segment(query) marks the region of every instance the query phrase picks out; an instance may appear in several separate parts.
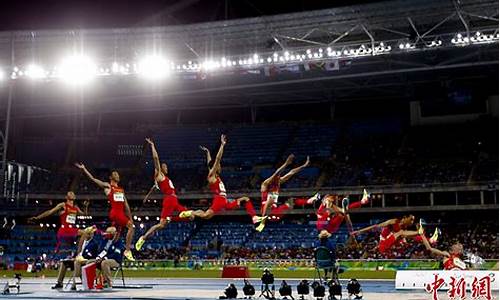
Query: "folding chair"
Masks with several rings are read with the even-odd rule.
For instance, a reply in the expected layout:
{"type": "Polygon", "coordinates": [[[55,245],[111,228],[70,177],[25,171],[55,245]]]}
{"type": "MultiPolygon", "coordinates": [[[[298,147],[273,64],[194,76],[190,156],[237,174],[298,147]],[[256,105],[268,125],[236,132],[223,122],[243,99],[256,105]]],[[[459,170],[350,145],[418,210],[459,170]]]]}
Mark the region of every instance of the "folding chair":
{"type": "MultiPolygon", "coordinates": [[[[125,281],[124,277],[123,266],[121,262],[120,262],[118,267],[113,267],[112,266],[111,271],[114,271],[113,280],[115,282],[118,276],[118,273],[121,273],[122,286],[124,289],[125,285],[125,281]]],[[[99,271],[99,273],[97,277],[96,275],[96,280],[102,275],[102,271],[101,266],[102,265],[98,264],[97,268],[99,271]]],[[[113,285],[115,286],[113,287],[119,287],[117,286],[113,285]]]]}
{"type": "Polygon", "coordinates": [[[112,268],[110,269],[113,271],[115,271],[113,278],[113,281],[115,281],[117,277],[119,272],[121,273],[122,284],[124,288],[125,286],[125,282],[123,268],[122,262],[120,262],[118,267],[112,268]]]}

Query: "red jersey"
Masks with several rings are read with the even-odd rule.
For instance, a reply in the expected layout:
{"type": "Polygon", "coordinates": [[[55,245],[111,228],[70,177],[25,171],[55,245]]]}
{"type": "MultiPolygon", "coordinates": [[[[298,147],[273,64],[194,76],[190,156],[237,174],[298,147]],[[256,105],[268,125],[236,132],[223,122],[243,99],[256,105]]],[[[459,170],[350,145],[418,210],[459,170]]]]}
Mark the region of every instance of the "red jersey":
{"type": "Polygon", "coordinates": [[[450,256],[446,258],[445,259],[443,263],[444,270],[465,270],[466,268],[466,264],[460,259],[460,255],[454,254],[450,254],[450,256]]]}
{"type": "Polygon", "coordinates": [[[400,225],[400,220],[397,220],[395,224],[387,226],[383,228],[380,234],[380,238],[382,239],[386,239],[388,237],[392,234],[401,230],[400,225]]]}
{"type": "Polygon", "coordinates": [[[209,183],[209,187],[213,194],[217,196],[227,197],[226,189],[223,182],[222,182],[221,178],[217,176],[216,179],[217,180],[213,183],[209,183]]]}
{"type": "Polygon", "coordinates": [[[116,211],[116,210],[123,211],[124,211],[125,205],[124,207],[125,198],[124,193],[124,189],[117,186],[115,186],[111,184],[110,187],[110,191],[108,195],[108,200],[111,206],[111,210],[116,211]]]}
{"type": "Polygon", "coordinates": [[[164,178],[162,181],[158,182],[159,187],[164,196],[175,196],[176,194],[175,188],[171,180],[166,176],[164,176],[164,178]]]}
{"type": "Polygon", "coordinates": [[[60,214],[60,218],[61,228],[65,228],[74,227],[76,223],[76,218],[78,211],[78,209],[74,206],[70,205],[67,203],[65,203],[63,212],[60,214]]]}

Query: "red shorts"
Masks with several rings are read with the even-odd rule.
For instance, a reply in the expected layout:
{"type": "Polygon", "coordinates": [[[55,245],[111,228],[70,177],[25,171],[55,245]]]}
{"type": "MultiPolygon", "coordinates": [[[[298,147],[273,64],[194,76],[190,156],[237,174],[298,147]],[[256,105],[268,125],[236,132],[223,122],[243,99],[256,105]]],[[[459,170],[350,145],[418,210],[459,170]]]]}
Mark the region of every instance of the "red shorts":
{"type": "MultiPolygon", "coordinates": [[[[261,214],[264,214],[263,209],[266,203],[267,203],[269,192],[261,192],[261,214]]],[[[273,201],[269,207],[268,205],[268,209],[270,209],[278,207],[276,203],[276,202],[273,201]]]]}
{"type": "Polygon", "coordinates": [[[225,209],[226,210],[230,210],[234,209],[238,207],[237,202],[238,201],[231,201],[230,203],[226,197],[218,195],[214,195],[210,209],[215,213],[217,213],[225,209]]]}
{"type": "Polygon", "coordinates": [[[126,227],[128,223],[131,220],[125,214],[122,210],[111,210],[109,214],[109,218],[115,227],[121,227],[119,228],[126,227]]]}
{"type": "Polygon", "coordinates": [[[75,239],[78,235],[79,229],[73,226],[69,227],[70,226],[66,226],[64,227],[60,227],[57,233],[57,240],[62,240],[75,239]]]}
{"type": "Polygon", "coordinates": [[[180,212],[188,210],[183,206],[179,204],[177,196],[172,195],[168,195],[163,197],[163,201],[161,215],[161,219],[165,219],[168,217],[172,217],[174,211],[180,212]]]}
{"type": "Polygon", "coordinates": [[[393,233],[392,233],[384,239],[379,241],[379,250],[381,253],[385,253],[387,251],[396,243],[396,239],[393,233]]]}

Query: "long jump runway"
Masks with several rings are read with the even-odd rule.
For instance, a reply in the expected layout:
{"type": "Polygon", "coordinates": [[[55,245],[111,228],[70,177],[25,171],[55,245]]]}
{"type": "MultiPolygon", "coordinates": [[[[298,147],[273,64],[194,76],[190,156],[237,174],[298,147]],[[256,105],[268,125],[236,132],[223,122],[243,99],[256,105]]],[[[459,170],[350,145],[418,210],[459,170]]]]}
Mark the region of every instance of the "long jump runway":
{"type": "MultiPolygon", "coordinates": [[[[126,278],[126,285],[135,288],[115,288],[109,291],[95,291],[91,292],[77,291],[52,290],[51,286],[55,283],[53,277],[44,279],[24,279],[21,283],[21,294],[0,295],[0,299],[4,298],[9,299],[119,299],[171,299],[175,300],[188,299],[198,300],[217,299],[222,295],[225,288],[229,283],[234,283],[238,290],[238,298],[244,298],[242,289],[243,285],[243,280],[219,279],[136,279],[126,278]],[[147,286],[150,288],[136,288],[139,286],[147,286]]],[[[364,299],[403,300],[424,300],[431,299],[431,295],[423,291],[395,291],[394,286],[394,281],[360,280],[364,294],[364,299]]],[[[286,282],[292,286],[295,299],[299,298],[295,291],[299,280],[290,279],[286,282]]],[[[250,281],[256,289],[256,296],[260,295],[260,281],[255,279],[250,281]]],[[[343,289],[343,299],[347,299],[347,294],[345,289],[346,281],[342,281],[343,289]]],[[[276,280],[276,297],[279,297],[278,290],[281,280],[276,280]]],[[[443,291],[441,299],[448,299],[443,291]]],[[[314,299],[312,293],[305,299],[314,299]]],[[[495,298],[498,299],[498,293],[495,293],[495,298]]],[[[6,283],[0,280],[2,286],[6,283]]]]}

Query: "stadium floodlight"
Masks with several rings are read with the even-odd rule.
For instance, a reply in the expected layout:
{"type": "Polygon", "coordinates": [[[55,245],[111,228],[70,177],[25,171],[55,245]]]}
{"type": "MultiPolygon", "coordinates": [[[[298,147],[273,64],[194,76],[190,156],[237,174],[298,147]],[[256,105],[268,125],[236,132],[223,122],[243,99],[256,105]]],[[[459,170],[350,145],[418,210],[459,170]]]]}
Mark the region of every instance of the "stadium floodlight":
{"type": "MultiPolygon", "coordinates": [[[[219,64],[212,60],[206,60],[206,61],[202,63],[201,68],[207,71],[212,71],[212,70],[216,69],[219,64]]],[[[227,66],[225,65],[230,66],[230,62],[228,61],[223,60],[222,62],[222,66],[224,67],[227,66]]]]}
{"type": "Polygon", "coordinates": [[[74,85],[80,85],[85,84],[91,81],[97,74],[97,68],[94,62],[88,57],[84,55],[70,55],[62,60],[60,64],[57,68],[57,74],[59,78],[67,83],[74,85]]]}
{"type": "Polygon", "coordinates": [[[1,81],[5,78],[5,74],[3,70],[1,68],[0,71],[0,81],[1,81]]]}
{"type": "Polygon", "coordinates": [[[42,67],[34,64],[30,64],[27,68],[25,73],[27,77],[31,78],[32,79],[41,79],[46,77],[46,73],[42,67]]]}
{"type": "MultiPolygon", "coordinates": [[[[163,79],[168,76],[170,72],[169,73],[170,68],[167,59],[158,55],[148,55],[143,58],[139,61],[137,66],[138,70],[138,74],[146,79],[155,80],[163,79]]],[[[186,65],[182,65],[183,70],[187,68],[186,65]]]]}

